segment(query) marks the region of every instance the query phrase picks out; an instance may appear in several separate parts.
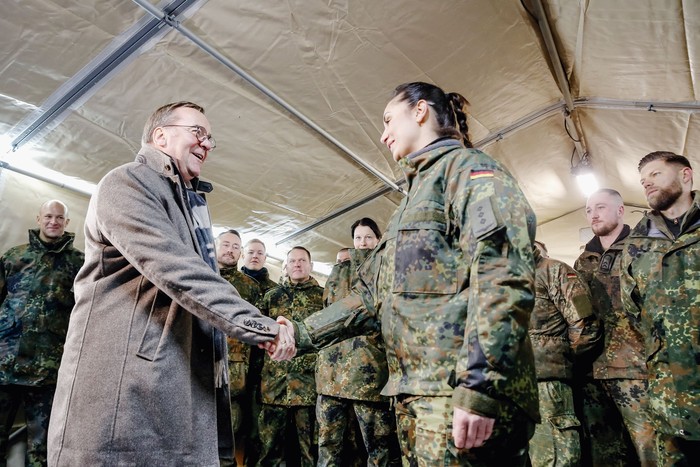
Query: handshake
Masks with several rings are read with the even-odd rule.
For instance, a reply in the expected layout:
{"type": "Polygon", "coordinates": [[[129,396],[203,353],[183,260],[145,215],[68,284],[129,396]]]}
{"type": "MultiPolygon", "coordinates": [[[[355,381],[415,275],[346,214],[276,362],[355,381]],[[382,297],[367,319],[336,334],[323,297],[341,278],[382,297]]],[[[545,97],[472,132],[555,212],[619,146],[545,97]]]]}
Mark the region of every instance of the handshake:
{"type": "Polygon", "coordinates": [[[280,316],[276,318],[279,325],[279,331],[274,340],[259,344],[258,346],[266,350],[271,359],[277,361],[290,360],[296,355],[296,350],[293,324],[287,319],[282,316],[280,316]]]}

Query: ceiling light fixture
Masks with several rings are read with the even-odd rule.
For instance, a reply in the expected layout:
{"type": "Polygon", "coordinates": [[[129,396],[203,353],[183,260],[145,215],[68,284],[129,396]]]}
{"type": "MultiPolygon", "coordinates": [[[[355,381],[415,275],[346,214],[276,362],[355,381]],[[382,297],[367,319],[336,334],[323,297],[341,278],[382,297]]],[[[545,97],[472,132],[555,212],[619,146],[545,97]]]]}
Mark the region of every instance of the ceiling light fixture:
{"type": "Polygon", "coordinates": [[[586,151],[575,166],[573,163],[573,153],[572,156],[572,160],[571,173],[575,178],[579,187],[583,194],[587,197],[596,191],[599,187],[598,183],[593,170],[589,154],[586,151]]]}

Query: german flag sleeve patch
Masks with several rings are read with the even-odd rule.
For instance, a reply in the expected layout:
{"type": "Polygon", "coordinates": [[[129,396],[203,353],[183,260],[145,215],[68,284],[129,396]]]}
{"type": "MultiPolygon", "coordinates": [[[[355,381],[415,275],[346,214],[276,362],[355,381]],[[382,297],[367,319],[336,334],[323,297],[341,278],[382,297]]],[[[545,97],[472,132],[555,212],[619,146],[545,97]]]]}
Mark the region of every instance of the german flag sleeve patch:
{"type": "Polygon", "coordinates": [[[493,177],[494,175],[494,171],[492,170],[473,170],[470,176],[470,180],[475,180],[477,179],[493,177]]]}

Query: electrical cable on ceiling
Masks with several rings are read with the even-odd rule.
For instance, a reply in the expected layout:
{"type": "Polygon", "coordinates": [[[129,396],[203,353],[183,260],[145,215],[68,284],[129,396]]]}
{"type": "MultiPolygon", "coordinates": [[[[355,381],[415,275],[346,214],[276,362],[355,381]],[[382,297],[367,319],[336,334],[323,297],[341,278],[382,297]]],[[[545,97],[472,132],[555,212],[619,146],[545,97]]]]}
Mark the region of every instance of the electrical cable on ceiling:
{"type": "Polygon", "coordinates": [[[577,143],[580,143],[581,141],[579,137],[579,139],[575,139],[571,134],[568,128],[568,123],[567,118],[564,118],[564,124],[565,130],[567,134],[571,140],[577,143]]]}

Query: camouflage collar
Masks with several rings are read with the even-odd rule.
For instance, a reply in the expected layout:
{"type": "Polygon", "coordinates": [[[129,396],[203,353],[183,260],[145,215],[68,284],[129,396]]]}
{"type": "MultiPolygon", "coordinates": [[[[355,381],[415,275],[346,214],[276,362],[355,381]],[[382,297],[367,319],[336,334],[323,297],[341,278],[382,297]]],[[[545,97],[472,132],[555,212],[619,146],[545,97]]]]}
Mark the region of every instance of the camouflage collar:
{"type": "Polygon", "coordinates": [[[288,277],[285,277],[281,284],[284,288],[299,290],[304,290],[309,289],[315,287],[319,287],[318,281],[314,277],[310,276],[307,280],[301,283],[294,284],[290,281],[288,277]]]}
{"type": "Polygon", "coordinates": [[[544,258],[541,253],[538,247],[533,247],[533,256],[536,267],[544,258]]]}
{"type": "Polygon", "coordinates": [[[360,249],[350,248],[348,251],[350,255],[352,264],[355,268],[359,266],[369,255],[372,251],[372,249],[360,249]]]}
{"type": "MultiPolygon", "coordinates": [[[[632,231],[632,236],[636,237],[643,236],[664,236],[670,239],[674,238],[666,225],[660,212],[653,210],[645,212],[645,216],[632,231]]],[[[688,211],[682,216],[683,218],[681,225],[680,236],[700,228],[700,191],[695,190],[691,193],[693,201],[688,211]]]]}
{"type": "Polygon", "coordinates": [[[434,150],[444,147],[453,146],[457,146],[464,147],[461,142],[455,139],[450,138],[448,139],[440,139],[426,146],[425,147],[406,156],[405,159],[409,161],[412,161],[416,159],[421,155],[434,150]]]}
{"type": "Polygon", "coordinates": [[[75,237],[74,233],[66,232],[55,242],[49,243],[42,241],[40,237],[40,232],[38,228],[33,229],[29,229],[29,242],[31,246],[36,249],[41,249],[53,252],[62,252],[63,250],[71,248],[75,237]]]}
{"type": "MultiPolygon", "coordinates": [[[[584,251],[588,252],[595,253],[602,255],[605,251],[600,241],[599,236],[595,235],[585,246],[584,251]]],[[[624,224],[622,230],[616,239],[613,243],[608,249],[622,249],[622,245],[623,241],[630,233],[631,229],[629,225],[624,224]]]]}
{"type": "Polygon", "coordinates": [[[234,267],[219,267],[219,270],[222,275],[225,274],[244,274],[238,270],[237,266],[232,266],[234,267]]]}
{"type": "Polygon", "coordinates": [[[399,165],[404,172],[407,181],[410,185],[413,179],[419,173],[431,167],[447,153],[457,149],[464,149],[464,146],[458,141],[454,139],[447,139],[431,144],[420,150],[410,154],[398,161],[399,165]]]}

